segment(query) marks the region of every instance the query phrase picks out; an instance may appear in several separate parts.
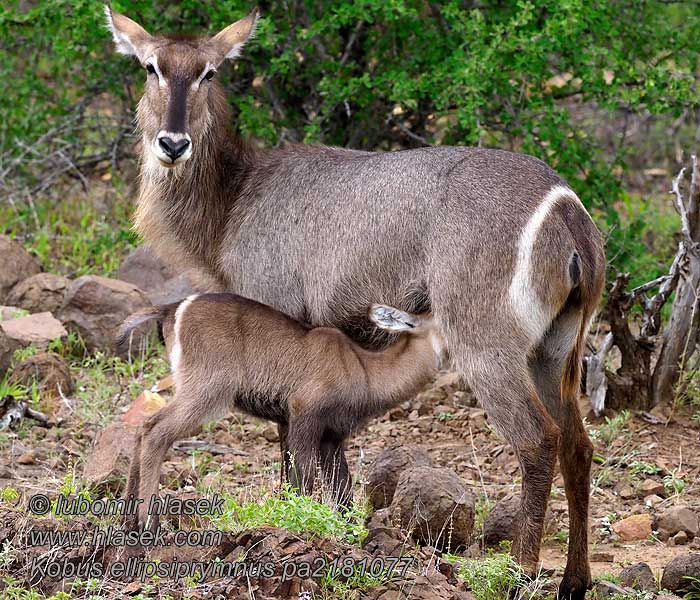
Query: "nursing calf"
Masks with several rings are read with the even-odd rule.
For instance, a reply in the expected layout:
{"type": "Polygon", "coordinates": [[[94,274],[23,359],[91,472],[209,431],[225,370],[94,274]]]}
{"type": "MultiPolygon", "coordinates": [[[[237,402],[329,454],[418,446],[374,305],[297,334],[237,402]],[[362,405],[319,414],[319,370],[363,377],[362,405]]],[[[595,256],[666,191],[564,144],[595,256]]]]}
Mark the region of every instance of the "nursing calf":
{"type": "Polygon", "coordinates": [[[403,335],[381,352],[365,350],[336,328],[311,328],[267,306],[235,295],[221,293],[192,296],[180,303],[156,308],[132,315],[121,328],[118,343],[125,343],[134,327],[153,319],[161,321],[176,387],[175,399],[146,421],[139,436],[131,464],[126,495],[145,500],[138,515],[139,526],[149,525],[147,507],[158,490],[160,468],[167,451],[176,440],[194,435],[205,422],[224,416],[234,408],[280,425],[284,475],[304,493],[310,493],[319,467],[324,481],[331,485],[339,503],[346,504],[351,496],[351,478],[343,450],[344,440],[367,422],[419,390],[437,369],[444,345],[430,315],[416,315],[381,305],[371,305],[368,317],[378,328],[403,335]]]}

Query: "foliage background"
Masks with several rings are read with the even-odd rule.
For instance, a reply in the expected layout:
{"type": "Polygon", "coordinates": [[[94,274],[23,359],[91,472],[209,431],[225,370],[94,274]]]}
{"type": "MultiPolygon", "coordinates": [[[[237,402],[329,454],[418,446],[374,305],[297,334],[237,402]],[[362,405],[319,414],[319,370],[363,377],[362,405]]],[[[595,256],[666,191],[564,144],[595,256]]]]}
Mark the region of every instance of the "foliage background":
{"type": "MultiPolygon", "coordinates": [[[[697,85],[700,55],[696,39],[700,18],[697,2],[552,0],[527,1],[457,0],[436,3],[419,0],[260,1],[264,16],[256,39],[223,77],[241,132],[267,146],[287,141],[315,142],[360,148],[386,150],[440,143],[494,146],[526,152],[546,160],[569,181],[609,234],[608,253],[613,268],[632,270],[640,281],[661,272],[672,249],[676,218],[653,196],[662,190],[655,179],[639,175],[652,167],[667,169],[664,187],[681,158],[679,148],[691,149],[696,142],[700,96],[697,85]]],[[[4,90],[0,111],[0,186],[13,206],[13,221],[30,219],[23,205],[50,191],[60,178],[83,178],[95,171],[130,178],[127,163],[133,156],[133,111],[144,77],[133,60],[115,54],[104,24],[103,3],[90,0],[8,0],[0,7],[0,69],[4,90]]],[[[112,5],[153,31],[214,33],[253,8],[249,0],[206,3],[188,0],[177,3],[118,0],[112,5]]],[[[37,233],[23,228],[30,238],[37,233]]]]}

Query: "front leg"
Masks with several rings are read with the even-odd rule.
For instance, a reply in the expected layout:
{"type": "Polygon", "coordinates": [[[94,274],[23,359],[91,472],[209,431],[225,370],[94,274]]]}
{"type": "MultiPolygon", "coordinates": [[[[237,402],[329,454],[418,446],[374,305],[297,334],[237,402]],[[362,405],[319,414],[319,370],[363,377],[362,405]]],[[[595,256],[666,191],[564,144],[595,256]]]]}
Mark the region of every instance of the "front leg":
{"type": "Polygon", "coordinates": [[[280,485],[284,486],[285,482],[289,481],[291,464],[288,441],[289,426],[285,423],[278,423],[278,432],[281,456],[280,479],[280,485]]]}
{"type": "Polygon", "coordinates": [[[297,489],[302,495],[312,495],[319,459],[322,427],[316,419],[306,414],[303,418],[296,420],[290,420],[288,435],[288,455],[290,456],[289,481],[292,487],[297,489]]]}
{"type": "Polygon", "coordinates": [[[352,489],[352,479],[345,454],[344,443],[344,438],[326,433],[322,438],[321,442],[320,457],[324,481],[329,486],[333,493],[333,497],[338,506],[347,508],[351,505],[353,496],[352,489]]]}

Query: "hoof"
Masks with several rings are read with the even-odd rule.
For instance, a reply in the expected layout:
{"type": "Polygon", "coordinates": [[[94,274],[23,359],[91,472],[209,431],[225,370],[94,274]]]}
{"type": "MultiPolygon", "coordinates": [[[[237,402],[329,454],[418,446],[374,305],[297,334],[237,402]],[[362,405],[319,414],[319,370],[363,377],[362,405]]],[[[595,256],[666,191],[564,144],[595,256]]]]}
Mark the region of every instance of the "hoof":
{"type": "Polygon", "coordinates": [[[558,589],[557,600],[584,600],[586,593],[592,586],[590,577],[572,576],[565,574],[558,589]]]}

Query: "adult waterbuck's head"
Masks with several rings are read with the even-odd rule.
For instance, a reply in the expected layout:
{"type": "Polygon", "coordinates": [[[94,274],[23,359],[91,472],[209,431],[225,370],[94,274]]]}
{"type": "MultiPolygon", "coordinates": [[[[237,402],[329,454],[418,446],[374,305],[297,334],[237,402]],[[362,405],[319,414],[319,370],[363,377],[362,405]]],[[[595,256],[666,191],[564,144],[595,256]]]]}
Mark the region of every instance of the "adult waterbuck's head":
{"type": "Polygon", "coordinates": [[[212,120],[211,112],[226,102],[222,88],[215,80],[217,69],[224,60],[236,58],[249,38],[253,35],[259,15],[256,8],[248,16],[227,27],[212,37],[183,38],[152,35],[134,21],[106,6],[104,11],[118,51],[123,54],[135,56],[147,72],[144,94],[138,106],[138,122],[144,137],[145,160],[170,168],[180,165],[197,153],[198,142],[207,134],[212,120]]]}

